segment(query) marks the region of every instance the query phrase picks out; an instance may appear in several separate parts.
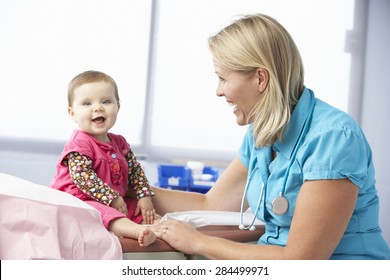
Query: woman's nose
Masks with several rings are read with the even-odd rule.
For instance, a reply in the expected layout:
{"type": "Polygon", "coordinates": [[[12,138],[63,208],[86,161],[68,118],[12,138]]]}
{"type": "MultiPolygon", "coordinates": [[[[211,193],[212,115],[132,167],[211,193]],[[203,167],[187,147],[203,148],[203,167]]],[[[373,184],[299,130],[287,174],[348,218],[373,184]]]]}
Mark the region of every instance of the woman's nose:
{"type": "Polygon", "coordinates": [[[224,96],[224,92],[223,87],[221,84],[221,82],[219,82],[216,88],[216,94],[219,98],[220,97],[224,96]]]}
{"type": "Polygon", "coordinates": [[[222,90],[221,91],[220,87],[217,87],[216,91],[216,95],[219,97],[225,96],[224,95],[224,94],[222,90]]]}

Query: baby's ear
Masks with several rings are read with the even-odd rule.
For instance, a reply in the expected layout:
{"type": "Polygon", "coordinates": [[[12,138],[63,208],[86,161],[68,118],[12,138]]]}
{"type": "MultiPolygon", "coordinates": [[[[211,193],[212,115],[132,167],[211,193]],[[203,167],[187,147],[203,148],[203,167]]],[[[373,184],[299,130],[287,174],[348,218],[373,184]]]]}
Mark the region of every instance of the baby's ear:
{"type": "Polygon", "coordinates": [[[68,113],[71,119],[75,121],[74,116],[74,111],[72,107],[70,105],[68,108],[68,113]]]}

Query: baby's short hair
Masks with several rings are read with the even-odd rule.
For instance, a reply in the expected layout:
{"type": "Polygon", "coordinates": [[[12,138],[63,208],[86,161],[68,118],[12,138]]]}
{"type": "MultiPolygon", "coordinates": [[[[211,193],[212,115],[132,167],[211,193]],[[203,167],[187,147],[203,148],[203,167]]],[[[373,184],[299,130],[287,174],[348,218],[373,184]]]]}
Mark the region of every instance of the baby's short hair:
{"type": "Polygon", "coordinates": [[[110,83],[114,88],[115,92],[115,97],[118,103],[120,102],[117,85],[114,79],[110,76],[104,73],[99,71],[90,70],[81,73],[74,77],[70,82],[68,86],[68,105],[71,106],[73,100],[73,96],[75,89],[85,84],[89,83],[100,82],[102,81],[110,83]]]}

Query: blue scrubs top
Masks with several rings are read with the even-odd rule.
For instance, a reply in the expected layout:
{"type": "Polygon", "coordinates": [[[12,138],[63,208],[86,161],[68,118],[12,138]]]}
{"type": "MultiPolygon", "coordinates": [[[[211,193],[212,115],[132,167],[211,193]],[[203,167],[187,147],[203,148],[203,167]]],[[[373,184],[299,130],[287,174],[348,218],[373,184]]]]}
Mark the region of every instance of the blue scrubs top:
{"type": "Polygon", "coordinates": [[[360,189],[355,209],[348,226],[339,244],[330,259],[390,259],[390,249],[383,238],[378,222],[379,202],[375,186],[374,169],[371,149],[362,131],[355,121],[344,112],[335,108],[316,98],[311,90],[305,88],[303,93],[293,112],[282,142],[278,141],[271,147],[256,148],[254,139],[252,125],[248,129],[239,152],[241,161],[248,169],[247,201],[257,218],[265,223],[265,234],[259,239],[258,244],[286,245],[297,197],[302,184],[307,180],[337,179],[348,178],[360,189]],[[271,206],[272,200],[278,197],[283,187],[283,181],[295,147],[299,140],[306,121],[309,121],[307,133],[302,136],[302,140],[288,174],[284,195],[288,199],[289,207],[285,215],[277,215],[273,213],[271,206]],[[272,150],[277,151],[277,157],[272,161],[272,150]],[[314,100],[314,109],[310,114],[310,104],[314,100]],[[259,198],[261,199],[258,207],[259,198]]]}

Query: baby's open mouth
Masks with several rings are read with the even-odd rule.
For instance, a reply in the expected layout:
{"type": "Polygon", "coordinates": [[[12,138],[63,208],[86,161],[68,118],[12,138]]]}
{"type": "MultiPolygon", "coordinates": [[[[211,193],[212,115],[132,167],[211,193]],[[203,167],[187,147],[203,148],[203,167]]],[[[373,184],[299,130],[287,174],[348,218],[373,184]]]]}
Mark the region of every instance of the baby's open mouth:
{"type": "Polygon", "coordinates": [[[105,118],[103,117],[98,117],[92,120],[92,121],[97,124],[102,124],[105,120],[105,118]]]}

